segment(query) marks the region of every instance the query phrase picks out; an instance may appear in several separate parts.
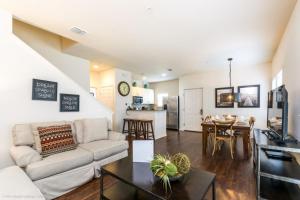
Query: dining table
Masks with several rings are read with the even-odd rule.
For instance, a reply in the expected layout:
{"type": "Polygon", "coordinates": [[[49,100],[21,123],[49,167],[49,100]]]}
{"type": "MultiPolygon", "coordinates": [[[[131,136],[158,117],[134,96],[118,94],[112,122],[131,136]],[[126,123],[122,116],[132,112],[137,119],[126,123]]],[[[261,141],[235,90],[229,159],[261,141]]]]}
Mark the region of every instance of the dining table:
{"type": "MultiPolygon", "coordinates": [[[[241,136],[243,140],[243,149],[244,155],[247,159],[249,156],[249,150],[250,144],[249,146],[250,140],[250,134],[251,128],[248,122],[235,122],[232,127],[232,129],[236,132],[238,132],[241,136]]],[[[209,130],[214,130],[214,123],[210,121],[206,122],[204,122],[200,125],[202,125],[202,139],[203,143],[202,147],[202,151],[205,156],[207,148],[207,143],[208,137],[211,131],[209,130]]]]}

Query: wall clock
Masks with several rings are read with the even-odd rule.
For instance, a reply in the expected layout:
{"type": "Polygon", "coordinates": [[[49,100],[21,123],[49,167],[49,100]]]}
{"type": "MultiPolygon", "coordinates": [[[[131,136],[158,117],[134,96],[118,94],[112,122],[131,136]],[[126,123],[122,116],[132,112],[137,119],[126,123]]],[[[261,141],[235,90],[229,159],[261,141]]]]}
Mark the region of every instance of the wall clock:
{"type": "Polygon", "coordinates": [[[118,90],[119,94],[123,96],[127,96],[130,92],[130,87],[128,83],[124,81],[121,81],[118,85],[118,90]]]}

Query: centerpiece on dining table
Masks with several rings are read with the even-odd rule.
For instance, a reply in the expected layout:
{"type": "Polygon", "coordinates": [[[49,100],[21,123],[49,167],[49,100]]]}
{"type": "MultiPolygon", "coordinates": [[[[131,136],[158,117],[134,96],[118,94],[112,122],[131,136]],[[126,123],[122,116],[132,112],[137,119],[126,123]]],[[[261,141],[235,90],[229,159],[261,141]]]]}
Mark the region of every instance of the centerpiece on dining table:
{"type": "Polygon", "coordinates": [[[232,115],[228,114],[225,114],[221,117],[217,115],[216,116],[208,115],[204,118],[203,117],[203,122],[213,122],[213,121],[222,123],[226,123],[234,121],[236,124],[241,125],[245,125],[253,121],[254,122],[255,122],[255,118],[253,117],[246,118],[243,116],[232,115]]]}
{"type": "Polygon", "coordinates": [[[191,164],[189,159],[188,156],[182,153],[178,153],[171,156],[170,155],[166,155],[156,154],[150,164],[150,167],[154,175],[160,179],[166,192],[167,192],[169,188],[171,191],[171,184],[170,182],[181,180],[185,174],[187,174],[190,170],[191,164]]]}

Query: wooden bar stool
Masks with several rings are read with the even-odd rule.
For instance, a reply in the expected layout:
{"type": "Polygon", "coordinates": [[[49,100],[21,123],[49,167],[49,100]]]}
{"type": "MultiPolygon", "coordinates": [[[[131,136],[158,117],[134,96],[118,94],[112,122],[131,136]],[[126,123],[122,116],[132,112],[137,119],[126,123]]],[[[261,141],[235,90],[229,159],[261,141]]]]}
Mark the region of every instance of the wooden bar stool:
{"type": "Polygon", "coordinates": [[[142,120],[136,120],[136,134],[135,132],[136,136],[136,139],[146,139],[145,128],[144,129],[144,124],[142,120]]]}
{"type": "Polygon", "coordinates": [[[123,126],[122,133],[125,134],[127,133],[130,138],[132,138],[132,134],[135,134],[135,127],[134,120],[129,118],[124,118],[123,121],[123,126]]]}
{"type": "Polygon", "coordinates": [[[130,119],[124,118],[123,120],[123,124],[122,133],[124,134],[129,133],[129,129],[130,127],[129,122],[130,124],[130,119]],[[127,128],[126,130],[126,126],[127,124],[127,128]]]}
{"type": "Polygon", "coordinates": [[[144,137],[144,139],[150,140],[149,139],[155,140],[153,125],[153,120],[140,120],[141,125],[142,129],[142,133],[144,137]]]}

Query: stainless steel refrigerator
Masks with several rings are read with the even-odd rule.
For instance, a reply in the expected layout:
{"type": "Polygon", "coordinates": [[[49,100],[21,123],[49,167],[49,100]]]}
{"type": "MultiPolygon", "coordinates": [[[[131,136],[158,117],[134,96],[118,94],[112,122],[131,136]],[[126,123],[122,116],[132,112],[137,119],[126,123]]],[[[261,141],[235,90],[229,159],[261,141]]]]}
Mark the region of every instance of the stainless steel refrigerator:
{"type": "Polygon", "coordinates": [[[171,97],[165,97],[163,100],[163,104],[164,110],[167,110],[167,127],[168,129],[172,129],[179,130],[179,96],[173,96],[171,97]]]}

